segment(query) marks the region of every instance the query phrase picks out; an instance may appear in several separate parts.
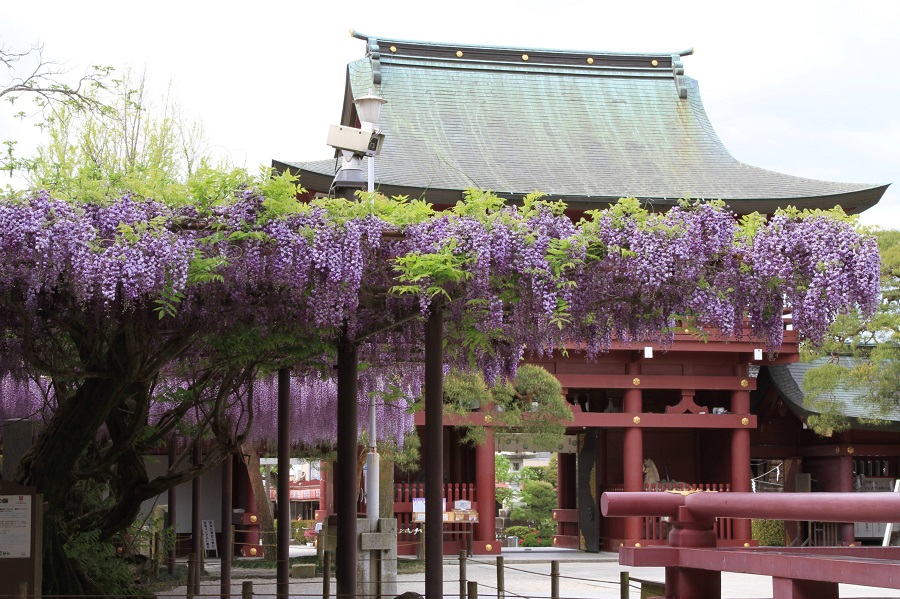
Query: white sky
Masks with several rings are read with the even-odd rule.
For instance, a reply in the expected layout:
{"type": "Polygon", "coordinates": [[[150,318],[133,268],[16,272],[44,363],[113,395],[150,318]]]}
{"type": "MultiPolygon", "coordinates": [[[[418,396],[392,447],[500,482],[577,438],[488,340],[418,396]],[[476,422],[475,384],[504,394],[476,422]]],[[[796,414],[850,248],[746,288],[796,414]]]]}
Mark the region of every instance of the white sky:
{"type": "MultiPolygon", "coordinates": [[[[536,48],[658,52],[695,48],[695,55],[684,58],[685,74],[699,81],[701,96],[714,127],[733,156],[746,163],[799,176],[853,183],[894,183],[878,206],[864,213],[862,222],[900,230],[900,3],[896,0],[699,2],[597,0],[412,2],[388,0],[376,2],[322,2],[158,0],[141,5],[127,2],[46,0],[39,2],[5,0],[0,7],[0,45],[21,49],[42,40],[48,57],[68,61],[77,73],[92,63],[147,71],[154,90],[162,92],[168,82],[174,83],[175,96],[189,116],[203,121],[211,142],[240,166],[270,165],[272,158],[291,161],[331,157],[332,151],[324,144],[328,125],[339,121],[347,63],[364,56],[365,42],[349,37],[350,27],[380,38],[536,48]]],[[[0,104],[0,139],[33,139],[33,124],[10,121],[11,108],[0,104]]]]}

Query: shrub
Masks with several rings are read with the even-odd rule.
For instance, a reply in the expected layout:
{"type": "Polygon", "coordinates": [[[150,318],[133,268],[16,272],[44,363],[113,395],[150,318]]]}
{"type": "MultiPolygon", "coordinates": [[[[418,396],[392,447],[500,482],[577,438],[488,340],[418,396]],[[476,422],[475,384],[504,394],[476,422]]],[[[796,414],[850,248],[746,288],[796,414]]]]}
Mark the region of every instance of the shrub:
{"type": "Polygon", "coordinates": [[[775,520],[755,519],[751,521],[751,537],[759,542],[761,546],[784,546],[785,535],[784,520],[775,520]]]}
{"type": "Polygon", "coordinates": [[[548,536],[541,536],[535,531],[531,531],[524,536],[521,546],[528,547],[548,547],[552,545],[552,538],[548,536]]]}
{"type": "Polygon", "coordinates": [[[523,539],[525,535],[534,531],[530,527],[524,526],[511,526],[506,528],[504,532],[508,536],[514,536],[523,539]]]}

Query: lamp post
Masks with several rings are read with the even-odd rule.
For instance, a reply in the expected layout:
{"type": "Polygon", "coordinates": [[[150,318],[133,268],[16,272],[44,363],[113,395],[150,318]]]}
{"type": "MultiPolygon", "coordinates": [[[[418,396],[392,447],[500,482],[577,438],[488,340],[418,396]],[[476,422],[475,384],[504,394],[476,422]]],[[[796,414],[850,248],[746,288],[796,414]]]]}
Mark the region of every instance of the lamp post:
{"type": "MultiPolygon", "coordinates": [[[[388,102],[383,98],[376,95],[370,89],[368,94],[355,99],[354,102],[357,108],[357,112],[362,130],[367,131],[379,132],[378,127],[382,105],[388,102]]],[[[371,192],[374,191],[374,156],[368,156],[368,182],[367,191],[371,192]]]]}
{"type": "Polygon", "coordinates": [[[365,188],[369,191],[374,191],[374,156],[380,152],[383,136],[378,128],[381,107],[387,101],[369,90],[369,93],[354,100],[360,122],[360,128],[340,126],[331,126],[327,144],[341,151],[341,166],[335,176],[330,191],[332,196],[353,199],[357,190],[361,190],[365,188]],[[362,156],[368,156],[368,184],[364,179],[362,173],[362,156]]]}

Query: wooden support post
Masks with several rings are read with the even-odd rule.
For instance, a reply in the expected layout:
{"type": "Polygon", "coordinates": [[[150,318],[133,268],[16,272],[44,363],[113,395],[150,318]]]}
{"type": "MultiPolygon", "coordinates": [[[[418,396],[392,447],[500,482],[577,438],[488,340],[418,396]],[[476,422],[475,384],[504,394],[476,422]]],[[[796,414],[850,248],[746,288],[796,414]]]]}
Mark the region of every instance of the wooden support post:
{"type": "Polygon", "coordinates": [[[459,567],[460,589],[460,599],[466,599],[467,585],[466,563],[467,559],[467,554],[466,550],[460,550],[459,555],[459,567]]]}
{"type": "Polygon", "coordinates": [[[468,595],[468,599],[478,599],[478,586],[476,581],[470,581],[467,583],[468,595]]]}
{"type": "Polygon", "coordinates": [[[628,571],[620,571],[620,599],[629,599],[630,593],[630,575],[628,571]]]}
{"type": "Polygon", "coordinates": [[[551,599],[559,599],[560,596],[559,591],[559,561],[553,560],[551,563],[551,599]]]}
{"type": "Polygon", "coordinates": [[[341,599],[348,599],[356,596],[358,547],[357,540],[357,505],[358,493],[356,471],[358,444],[357,428],[358,424],[358,365],[357,350],[352,341],[345,338],[338,344],[337,367],[337,408],[339,415],[337,433],[337,449],[335,505],[337,515],[336,554],[336,596],[341,599]]]}
{"type": "Polygon", "coordinates": [[[501,555],[496,558],[497,578],[497,599],[505,599],[505,582],[504,563],[504,559],[501,555]]]}
{"type": "Polygon", "coordinates": [[[230,599],[232,586],[232,555],[233,541],[231,520],[233,512],[233,456],[229,453],[222,462],[222,482],[221,493],[222,497],[221,510],[221,523],[222,547],[220,551],[221,566],[220,581],[220,591],[221,599],[230,599]]]}
{"type": "Polygon", "coordinates": [[[290,376],[289,368],[278,369],[277,387],[277,456],[278,472],[277,477],[278,487],[276,493],[278,526],[276,530],[276,596],[280,599],[287,599],[289,592],[289,548],[291,535],[290,518],[290,376]]]}
{"type": "Polygon", "coordinates": [[[241,599],[252,599],[253,595],[253,581],[243,581],[242,586],[241,599]]]}
{"type": "MultiPolygon", "coordinates": [[[[638,492],[643,490],[643,429],[637,426],[624,429],[624,439],[623,446],[624,490],[628,492],[638,492]]],[[[635,424],[639,424],[642,411],[642,393],[640,388],[633,388],[624,390],[623,405],[623,411],[630,414],[634,414],[635,424]]],[[[642,539],[642,517],[631,517],[626,519],[625,526],[625,539],[633,542],[642,539]]],[[[640,364],[631,362],[628,366],[628,374],[633,376],[638,385],[640,381],[640,364]]]]}
{"type": "MultiPolygon", "coordinates": [[[[192,552],[195,560],[194,567],[197,571],[194,578],[192,592],[198,595],[200,591],[199,584],[199,578],[200,561],[205,552],[204,549],[202,533],[201,498],[201,476],[197,475],[192,479],[192,552]]],[[[202,454],[198,439],[193,449],[192,457],[194,466],[199,465],[202,461],[202,454]]]]}
{"type": "Polygon", "coordinates": [[[187,586],[186,597],[188,599],[193,599],[195,595],[199,592],[196,587],[199,577],[197,571],[197,556],[195,553],[191,553],[188,558],[187,586]]]}
{"type": "MultiPolygon", "coordinates": [[[[425,365],[424,369],[425,439],[424,445],[425,461],[425,531],[424,535],[425,555],[425,599],[442,599],[443,595],[443,394],[443,309],[436,303],[431,306],[431,312],[425,324],[425,365]]],[[[355,431],[356,423],[355,416],[352,421],[355,431]]]]}
{"type": "MultiPolygon", "coordinates": [[[[167,567],[169,575],[174,576],[176,572],[177,542],[176,494],[176,487],[173,486],[168,489],[167,527],[171,529],[172,539],[172,546],[167,557],[167,567]]],[[[169,469],[173,468],[177,458],[176,451],[176,441],[174,435],[168,440],[168,465],[169,469]]]]}

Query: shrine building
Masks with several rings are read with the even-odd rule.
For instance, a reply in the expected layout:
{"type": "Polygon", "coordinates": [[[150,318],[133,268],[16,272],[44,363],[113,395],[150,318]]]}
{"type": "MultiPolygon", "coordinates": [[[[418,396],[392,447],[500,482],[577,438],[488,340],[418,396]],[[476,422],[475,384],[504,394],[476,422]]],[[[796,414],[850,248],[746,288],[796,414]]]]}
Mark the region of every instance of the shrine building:
{"type": "MultiPolygon", "coordinates": [[[[439,208],[455,205],[469,188],[489,190],[514,203],[536,190],[567,203],[572,219],[633,195],[651,210],[665,211],[683,198],[723,200],[735,214],[771,214],[780,207],[841,208],[856,214],[876,204],[888,186],[817,181],[752,166],[733,158],[715,132],[704,110],[697,82],[684,74],[682,58],[692,52],[614,53],[458,45],[385,39],[352,33],[365,43],[365,56],[347,65],[346,88],[338,126],[361,127],[354,99],[373,94],[385,99],[378,125],[384,137],[374,163],[374,187],[383,194],[422,198],[439,208]]],[[[761,490],[766,485],[788,493],[807,482],[824,491],[853,491],[854,474],[895,478],[900,447],[880,432],[857,429],[824,439],[805,429],[801,394],[797,390],[798,343],[787,313],[783,346],[772,359],[753,338],[700,340],[686,330],[677,332],[671,347],[614,345],[593,363],[574,353],[534,361],[558,377],[575,415],[566,432],[575,439],[559,456],[556,546],[595,551],[665,542],[665,522],[651,518],[602,518],[599,507],[600,493],[615,490],[655,492],[673,486],[652,478],[723,492],[761,490]],[[768,467],[777,468],[782,483],[773,480],[768,467]]],[[[480,516],[475,525],[450,525],[444,552],[454,552],[467,542],[475,554],[499,554],[494,521],[494,444],[461,446],[451,426],[444,424],[445,498],[470,500],[480,516]]],[[[361,190],[367,183],[368,158],[352,173],[343,172],[339,151],[333,157],[308,162],[272,161],[276,170],[297,173],[309,196],[332,193],[336,178],[361,190]]],[[[720,546],[751,544],[750,520],[720,519],[716,530],[720,546]]],[[[398,482],[394,505],[400,530],[410,526],[412,498],[423,496],[416,482],[398,482]]],[[[856,536],[852,522],[832,528],[830,541],[849,544],[856,536]]],[[[787,534],[813,536],[814,527],[796,527],[787,534]]],[[[329,510],[325,491],[319,508],[329,510]]]]}

